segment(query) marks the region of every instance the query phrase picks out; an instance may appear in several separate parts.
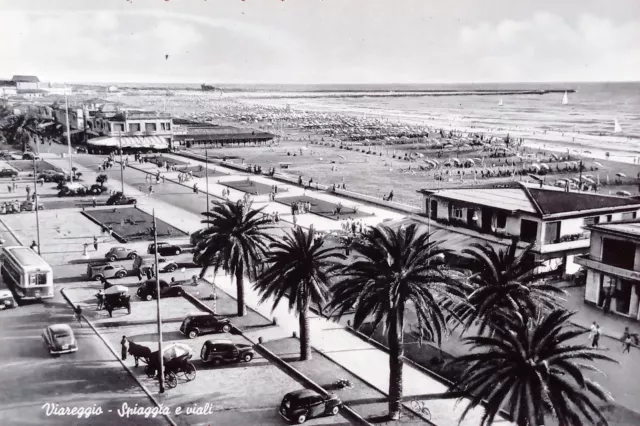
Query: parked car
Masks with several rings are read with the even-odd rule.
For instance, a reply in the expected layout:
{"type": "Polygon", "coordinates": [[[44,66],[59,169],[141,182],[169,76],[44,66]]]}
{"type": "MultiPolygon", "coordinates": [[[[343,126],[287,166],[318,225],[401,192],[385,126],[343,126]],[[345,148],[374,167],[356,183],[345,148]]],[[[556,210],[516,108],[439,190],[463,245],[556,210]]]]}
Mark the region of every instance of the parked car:
{"type": "Polygon", "coordinates": [[[24,154],[23,152],[22,159],[25,160],[40,160],[40,156],[32,152],[25,152],[24,154]]]}
{"type": "Polygon", "coordinates": [[[207,340],[203,345],[201,351],[201,360],[205,363],[210,363],[214,365],[219,365],[223,363],[236,362],[249,362],[254,358],[255,354],[251,345],[243,344],[239,344],[227,339],[222,340],[207,340]]]}
{"type": "MultiPolygon", "coordinates": [[[[20,211],[35,211],[35,202],[31,200],[25,200],[20,203],[20,211]]],[[[39,201],[38,206],[38,210],[43,210],[44,206],[41,201],[39,201]]]]}
{"type": "MultiPolygon", "coordinates": [[[[146,270],[150,268],[154,271],[155,267],[155,256],[144,255],[146,256],[139,256],[134,260],[133,267],[134,274],[141,270],[143,274],[146,274],[146,270]]],[[[164,257],[159,257],[158,260],[159,268],[159,272],[173,272],[178,269],[178,264],[173,261],[167,261],[164,257]]]]}
{"type": "Polygon", "coordinates": [[[109,278],[122,278],[127,276],[128,274],[127,270],[121,265],[115,265],[111,263],[106,263],[103,262],[99,263],[89,263],[87,266],[87,273],[88,279],[92,279],[98,281],[109,278]]]}
{"type": "Polygon", "coordinates": [[[76,149],[76,153],[86,153],[88,152],[86,147],[77,147],[76,149]]]}
{"type": "Polygon", "coordinates": [[[64,173],[52,170],[48,170],[38,174],[37,179],[39,180],[43,180],[46,182],[58,182],[61,180],[63,181],[65,177],[64,173]]]}
{"type": "Polygon", "coordinates": [[[291,423],[301,424],[312,418],[330,415],[337,415],[342,405],[342,401],[334,394],[322,395],[315,391],[307,389],[303,389],[286,394],[281,403],[279,410],[281,416],[291,423]]]}
{"type": "Polygon", "coordinates": [[[124,247],[113,247],[105,254],[105,258],[111,262],[113,262],[117,260],[128,259],[130,260],[135,259],[139,256],[136,251],[132,249],[124,247]]]}
{"type": "MultiPolygon", "coordinates": [[[[155,279],[151,279],[144,282],[138,289],[136,294],[140,298],[148,301],[157,298],[157,285],[155,279]]],[[[181,297],[184,291],[181,285],[172,283],[170,284],[163,280],[160,280],[160,298],[177,297],[181,297]]]]}
{"type": "Polygon", "coordinates": [[[5,168],[0,170],[0,177],[16,177],[18,174],[17,170],[5,168]]]}
{"type": "Polygon", "coordinates": [[[122,192],[118,192],[109,197],[109,198],[106,203],[108,205],[125,205],[136,204],[137,202],[136,198],[124,196],[122,192]]]}
{"type": "MultiPolygon", "coordinates": [[[[158,249],[158,254],[165,256],[178,255],[182,253],[182,248],[177,245],[164,242],[157,243],[158,249]]],[[[151,243],[153,244],[149,244],[147,251],[148,254],[155,254],[156,249],[155,244],[151,243]]]]}
{"type": "Polygon", "coordinates": [[[10,290],[5,287],[3,283],[0,283],[0,310],[12,308],[16,308],[17,304],[10,290]]]}
{"type": "Polygon", "coordinates": [[[48,326],[44,329],[42,334],[45,342],[49,349],[50,354],[53,355],[76,352],[78,349],[77,343],[73,332],[70,326],[66,324],[56,324],[48,326]]]}
{"type": "Polygon", "coordinates": [[[183,321],[180,328],[180,332],[184,335],[192,339],[200,335],[215,333],[228,333],[231,329],[231,323],[229,319],[225,317],[221,317],[210,314],[203,314],[199,315],[188,315],[183,321]]]}

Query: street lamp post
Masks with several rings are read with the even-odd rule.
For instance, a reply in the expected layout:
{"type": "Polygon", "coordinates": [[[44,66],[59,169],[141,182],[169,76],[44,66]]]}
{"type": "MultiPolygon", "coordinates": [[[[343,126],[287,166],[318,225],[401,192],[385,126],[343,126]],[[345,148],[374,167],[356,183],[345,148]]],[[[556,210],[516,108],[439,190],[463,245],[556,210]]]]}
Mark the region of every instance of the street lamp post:
{"type": "Polygon", "coordinates": [[[69,115],[69,111],[67,93],[67,88],[66,83],[64,87],[65,101],[65,107],[66,111],[65,116],[67,135],[68,153],[69,161],[69,165],[70,181],[73,182],[73,175],[72,154],[71,141],[70,136],[69,115]]]}
{"type": "MultiPolygon", "coordinates": [[[[120,159],[121,189],[122,194],[124,195],[124,179],[123,174],[124,166],[122,148],[121,135],[121,131],[119,131],[119,143],[120,159]]],[[[154,223],[154,228],[155,226],[155,221],[154,223]]]]}
{"type": "Polygon", "coordinates": [[[164,394],[164,377],[163,346],[161,313],[160,301],[161,297],[160,289],[159,268],[158,250],[157,231],[155,209],[153,209],[153,229],[155,268],[156,289],[157,313],[158,342],[159,364],[159,369],[158,373],[159,377],[159,392],[164,394]]]}
{"type": "Polygon", "coordinates": [[[36,161],[34,157],[33,161],[34,187],[34,192],[35,202],[34,202],[36,217],[37,243],[38,253],[39,255],[41,252],[40,236],[39,217],[39,200],[37,186],[36,161]]]}
{"type": "MultiPolygon", "coordinates": [[[[210,211],[209,190],[208,169],[208,151],[209,150],[205,149],[205,162],[206,162],[205,166],[205,170],[206,188],[205,187],[206,195],[206,210],[208,214],[210,211]]],[[[206,226],[209,227],[209,224],[206,226]]]]}

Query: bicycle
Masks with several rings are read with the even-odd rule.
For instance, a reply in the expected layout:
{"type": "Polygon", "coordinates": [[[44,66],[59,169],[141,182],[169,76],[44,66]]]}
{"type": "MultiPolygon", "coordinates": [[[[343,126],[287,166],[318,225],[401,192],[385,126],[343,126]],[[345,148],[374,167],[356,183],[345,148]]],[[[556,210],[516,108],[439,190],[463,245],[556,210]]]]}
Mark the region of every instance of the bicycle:
{"type": "Polygon", "coordinates": [[[411,403],[411,410],[421,414],[425,416],[427,420],[431,420],[431,413],[429,409],[424,401],[412,400],[411,403]]]}

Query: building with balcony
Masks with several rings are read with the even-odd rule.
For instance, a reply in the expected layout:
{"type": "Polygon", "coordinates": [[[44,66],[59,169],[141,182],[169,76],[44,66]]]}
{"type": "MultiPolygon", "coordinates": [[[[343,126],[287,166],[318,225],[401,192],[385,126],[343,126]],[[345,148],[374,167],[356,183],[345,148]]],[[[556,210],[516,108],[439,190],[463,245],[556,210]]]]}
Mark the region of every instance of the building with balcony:
{"type": "Polygon", "coordinates": [[[636,219],[640,211],[640,200],[627,197],[608,196],[584,192],[569,192],[555,187],[517,182],[509,182],[502,184],[467,186],[437,190],[420,190],[424,197],[424,214],[439,225],[453,231],[469,235],[477,242],[498,242],[507,246],[514,237],[525,243],[534,244],[532,252],[537,260],[544,262],[544,268],[538,272],[554,270],[563,275],[575,273],[579,267],[574,261],[574,256],[588,253],[590,232],[584,226],[618,220],[636,219]]]}
{"type": "Polygon", "coordinates": [[[103,107],[93,117],[91,129],[103,137],[87,140],[88,152],[107,153],[117,150],[121,146],[124,152],[147,151],[163,151],[171,148],[173,139],[173,121],[171,115],[167,113],[154,111],[130,110],[107,109],[103,107]]]}
{"type": "Polygon", "coordinates": [[[640,220],[631,220],[608,223],[595,224],[587,227],[591,233],[591,242],[589,251],[587,255],[577,257],[575,262],[585,267],[586,271],[585,301],[601,308],[606,311],[640,320],[640,220]]]}

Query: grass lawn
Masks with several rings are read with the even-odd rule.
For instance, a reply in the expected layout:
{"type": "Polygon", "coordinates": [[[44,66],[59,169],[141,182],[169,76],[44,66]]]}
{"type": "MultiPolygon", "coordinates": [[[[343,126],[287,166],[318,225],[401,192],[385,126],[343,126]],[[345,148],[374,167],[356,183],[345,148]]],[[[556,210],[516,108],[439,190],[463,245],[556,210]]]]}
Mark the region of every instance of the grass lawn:
{"type": "Polygon", "coordinates": [[[426,425],[425,421],[406,410],[400,420],[396,422],[388,422],[385,418],[388,408],[386,396],[351,374],[341,366],[335,363],[314,350],[312,352],[312,359],[307,361],[299,361],[299,340],[295,338],[288,338],[269,341],[263,344],[266,347],[303,374],[328,391],[336,394],[350,407],[364,418],[373,424],[426,425]],[[345,379],[351,381],[355,386],[351,389],[338,389],[332,384],[339,379],[345,379]]]}
{"type": "MultiPolygon", "coordinates": [[[[119,208],[99,210],[87,210],[82,213],[89,217],[94,221],[106,227],[111,226],[115,234],[128,241],[133,240],[151,241],[154,238],[150,235],[149,230],[153,224],[153,217],[150,215],[134,207],[129,208],[119,208]]],[[[189,236],[180,230],[160,220],[156,219],[158,237],[179,238],[189,236]]]]}
{"type": "MultiPolygon", "coordinates": [[[[202,178],[206,177],[207,173],[203,166],[190,166],[183,168],[179,168],[179,171],[187,172],[191,171],[193,175],[197,177],[202,178]]],[[[227,174],[220,171],[214,167],[215,168],[209,168],[208,173],[209,178],[224,176],[227,176],[227,174]]]]}
{"type": "MultiPolygon", "coordinates": [[[[19,172],[33,172],[33,161],[29,160],[16,160],[14,161],[5,161],[19,172]]],[[[42,172],[46,170],[55,170],[55,167],[46,161],[41,160],[35,162],[36,166],[36,170],[38,173],[42,172]]]]}
{"type": "Polygon", "coordinates": [[[337,213],[338,204],[331,202],[310,197],[311,196],[297,196],[293,197],[276,198],[277,201],[290,207],[294,203],[311,203],[311,208],[310,212],[325,217],[337,220],[349,218],[353,219],[372,216],[371,214],[366,212],[357,211],[352,208],[343,206],[342,207],[339,213],[337,213]]]}
{"type": "MultiPolygon", "coordinates": [[[[270,185],[248,179],[242,179],[244,180],[220,182],[222,183],[219,183],[230,188],[244,192],[253,195],[260,195],[269,194],[272,190],[272,185],[270,185]]],[[[279,192],[287,191],[286,189],[278,188],[279,192]]]]}

